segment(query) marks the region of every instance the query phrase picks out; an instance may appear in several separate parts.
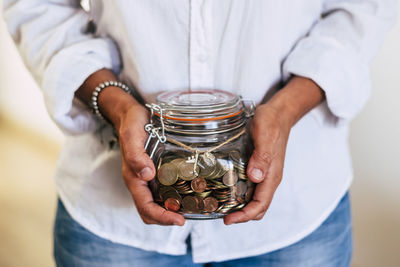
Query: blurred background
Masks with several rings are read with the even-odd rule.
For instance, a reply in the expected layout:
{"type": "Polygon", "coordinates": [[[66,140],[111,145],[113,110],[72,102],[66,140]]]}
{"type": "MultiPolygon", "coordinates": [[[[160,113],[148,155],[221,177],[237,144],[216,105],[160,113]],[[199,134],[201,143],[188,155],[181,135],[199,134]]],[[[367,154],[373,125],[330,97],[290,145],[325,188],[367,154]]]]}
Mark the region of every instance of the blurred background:
{"type": "MultiPolygon", "coordinates": [[[[56,191],[53,179],[58,153],[63,142],[63,136],[47,115],[40,91],[23,64],[13,43],[6,30],[5,24],[0,14],[0,267],[26,266],[39,267],[54,266],[52,255],[52,227],[56,204],[56,191]]],[[[372,64],[372,78],[374,87],[370,101],[361,114],[353,121],[350,141],[354,164],[355,179],[351,189],[355,247],[352,267],[400,266],[400,85],[400,25],[399,21],[388,37],[382,49],[372,64]]]]}

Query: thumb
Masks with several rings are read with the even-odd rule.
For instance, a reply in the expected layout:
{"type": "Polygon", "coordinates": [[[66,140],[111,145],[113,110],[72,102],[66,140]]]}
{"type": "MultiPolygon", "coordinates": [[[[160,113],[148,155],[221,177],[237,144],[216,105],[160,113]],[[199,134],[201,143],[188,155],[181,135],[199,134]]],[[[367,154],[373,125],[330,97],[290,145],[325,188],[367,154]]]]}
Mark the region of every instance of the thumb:
{"type": "Polygon", "coordinates": [[[251,181],[255,183],[259,183],[263,181],[267,175],[272,160],[272,156],[268,149],[269,148],[265,145],[264,145],[260,147],[256,147],[249,161],[247,170],[247,174],[251,181]]]}
{"type": "Polygon", "coordinates": [[[133,149],[133,150],[125,153],[124,158],[124,159],[128,166],[136,177],[141,179],[145,181],[149,181],[153,179],[155,175],[155,169],[154,165],[152,161],[149,157],[144,150],[133,149]]]}

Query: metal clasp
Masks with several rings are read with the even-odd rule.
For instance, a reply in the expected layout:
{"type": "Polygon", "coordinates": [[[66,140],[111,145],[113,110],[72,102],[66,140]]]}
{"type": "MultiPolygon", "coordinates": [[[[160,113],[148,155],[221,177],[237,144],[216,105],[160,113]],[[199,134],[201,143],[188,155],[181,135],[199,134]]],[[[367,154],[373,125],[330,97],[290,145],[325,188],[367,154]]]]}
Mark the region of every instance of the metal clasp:
{"type": "Polygon", "coordinates": [[[146,107],[150,109],[151,113],[150,118],[150,123],[145,125],[145,130],[149,135],[147,139],[144,147],[146,151],[150,143],[153,138],[157,138],[157,140],[152,150],[149,155],[150,155],[151,160],[159,144],[160,143],[164,143],[168,140],[167,139],[165,135],[165,128],[163,118],[163,110],[159,105],[153,104],[146,104],[146,107]],[[156,111],[160,116],[161,127],[155,127],[153,120],[153,116],[156,111]],[[161,135],[160,133],[161,130],[161,135]]]}
{"type": "Polygon", "coordinates": [[[248,118],[249,118],[253,116],[254,116],[256,108],[256,105],[254,101],[252,100],[242,100],[243,104],[246,109],[245,110],[247,119],[248,118]]]}

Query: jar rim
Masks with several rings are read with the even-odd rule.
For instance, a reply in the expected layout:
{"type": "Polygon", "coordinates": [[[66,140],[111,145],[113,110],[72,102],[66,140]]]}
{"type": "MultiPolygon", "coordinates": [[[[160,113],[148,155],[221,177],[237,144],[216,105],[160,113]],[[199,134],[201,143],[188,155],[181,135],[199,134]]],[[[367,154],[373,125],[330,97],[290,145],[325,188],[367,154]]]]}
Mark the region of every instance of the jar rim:
{"type": "MultiPolygon", "coordinates": [[[[202,89],[203,90],[181,91],[170,91],[160,94],[157,98],[157,103],[162,110],[162,117],[166,132],[172,132],[191,135],[195,134],[201,135],[226,132],[242,126],[245,122],[247,118],[245,110],[245,106],[241,97],[233,93],[226,91],[214,89],[210,90],[202,89]]],[[[160,120],[160,112],[154,112],[156,120],[160,120]]]]}

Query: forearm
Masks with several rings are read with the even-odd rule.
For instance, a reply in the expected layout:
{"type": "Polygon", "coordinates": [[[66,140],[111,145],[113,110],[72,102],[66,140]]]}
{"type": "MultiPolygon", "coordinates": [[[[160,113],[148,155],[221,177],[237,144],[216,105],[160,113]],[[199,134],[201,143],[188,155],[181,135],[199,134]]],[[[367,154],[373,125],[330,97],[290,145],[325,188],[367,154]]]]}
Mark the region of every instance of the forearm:
{"type": "Polygon", "coordinates": [[[276,93],[267,104],[271,107],[276,110],[279,116],[280,117],[287,121],[287,122],[291,127],[299,120],[308,112],[322,102],[325,98],[324,92],[316,83],[309,79],[302,77],[294,76],[284,88],[276,93]]]}
{"type": "MultiPolygon", "coordinates": [[[[98,105],[101,113],[105,117],[116,127],[120,124],[120,120],[122,115],[127,111],[127,109],[133,105],[139,105],[139,103],[132,97],[120,88],[112,86],[109,86],[102,90],[98,98],[98,105]]],[[[112,71],[105,69],[101,70],[97,71],[88,77],[78,90],[76,91],[75,96],[85,103],[90,106],[91,99],[93,91],[100,83],[107,81],[115,81],[118,79],[112,71]]]]}

